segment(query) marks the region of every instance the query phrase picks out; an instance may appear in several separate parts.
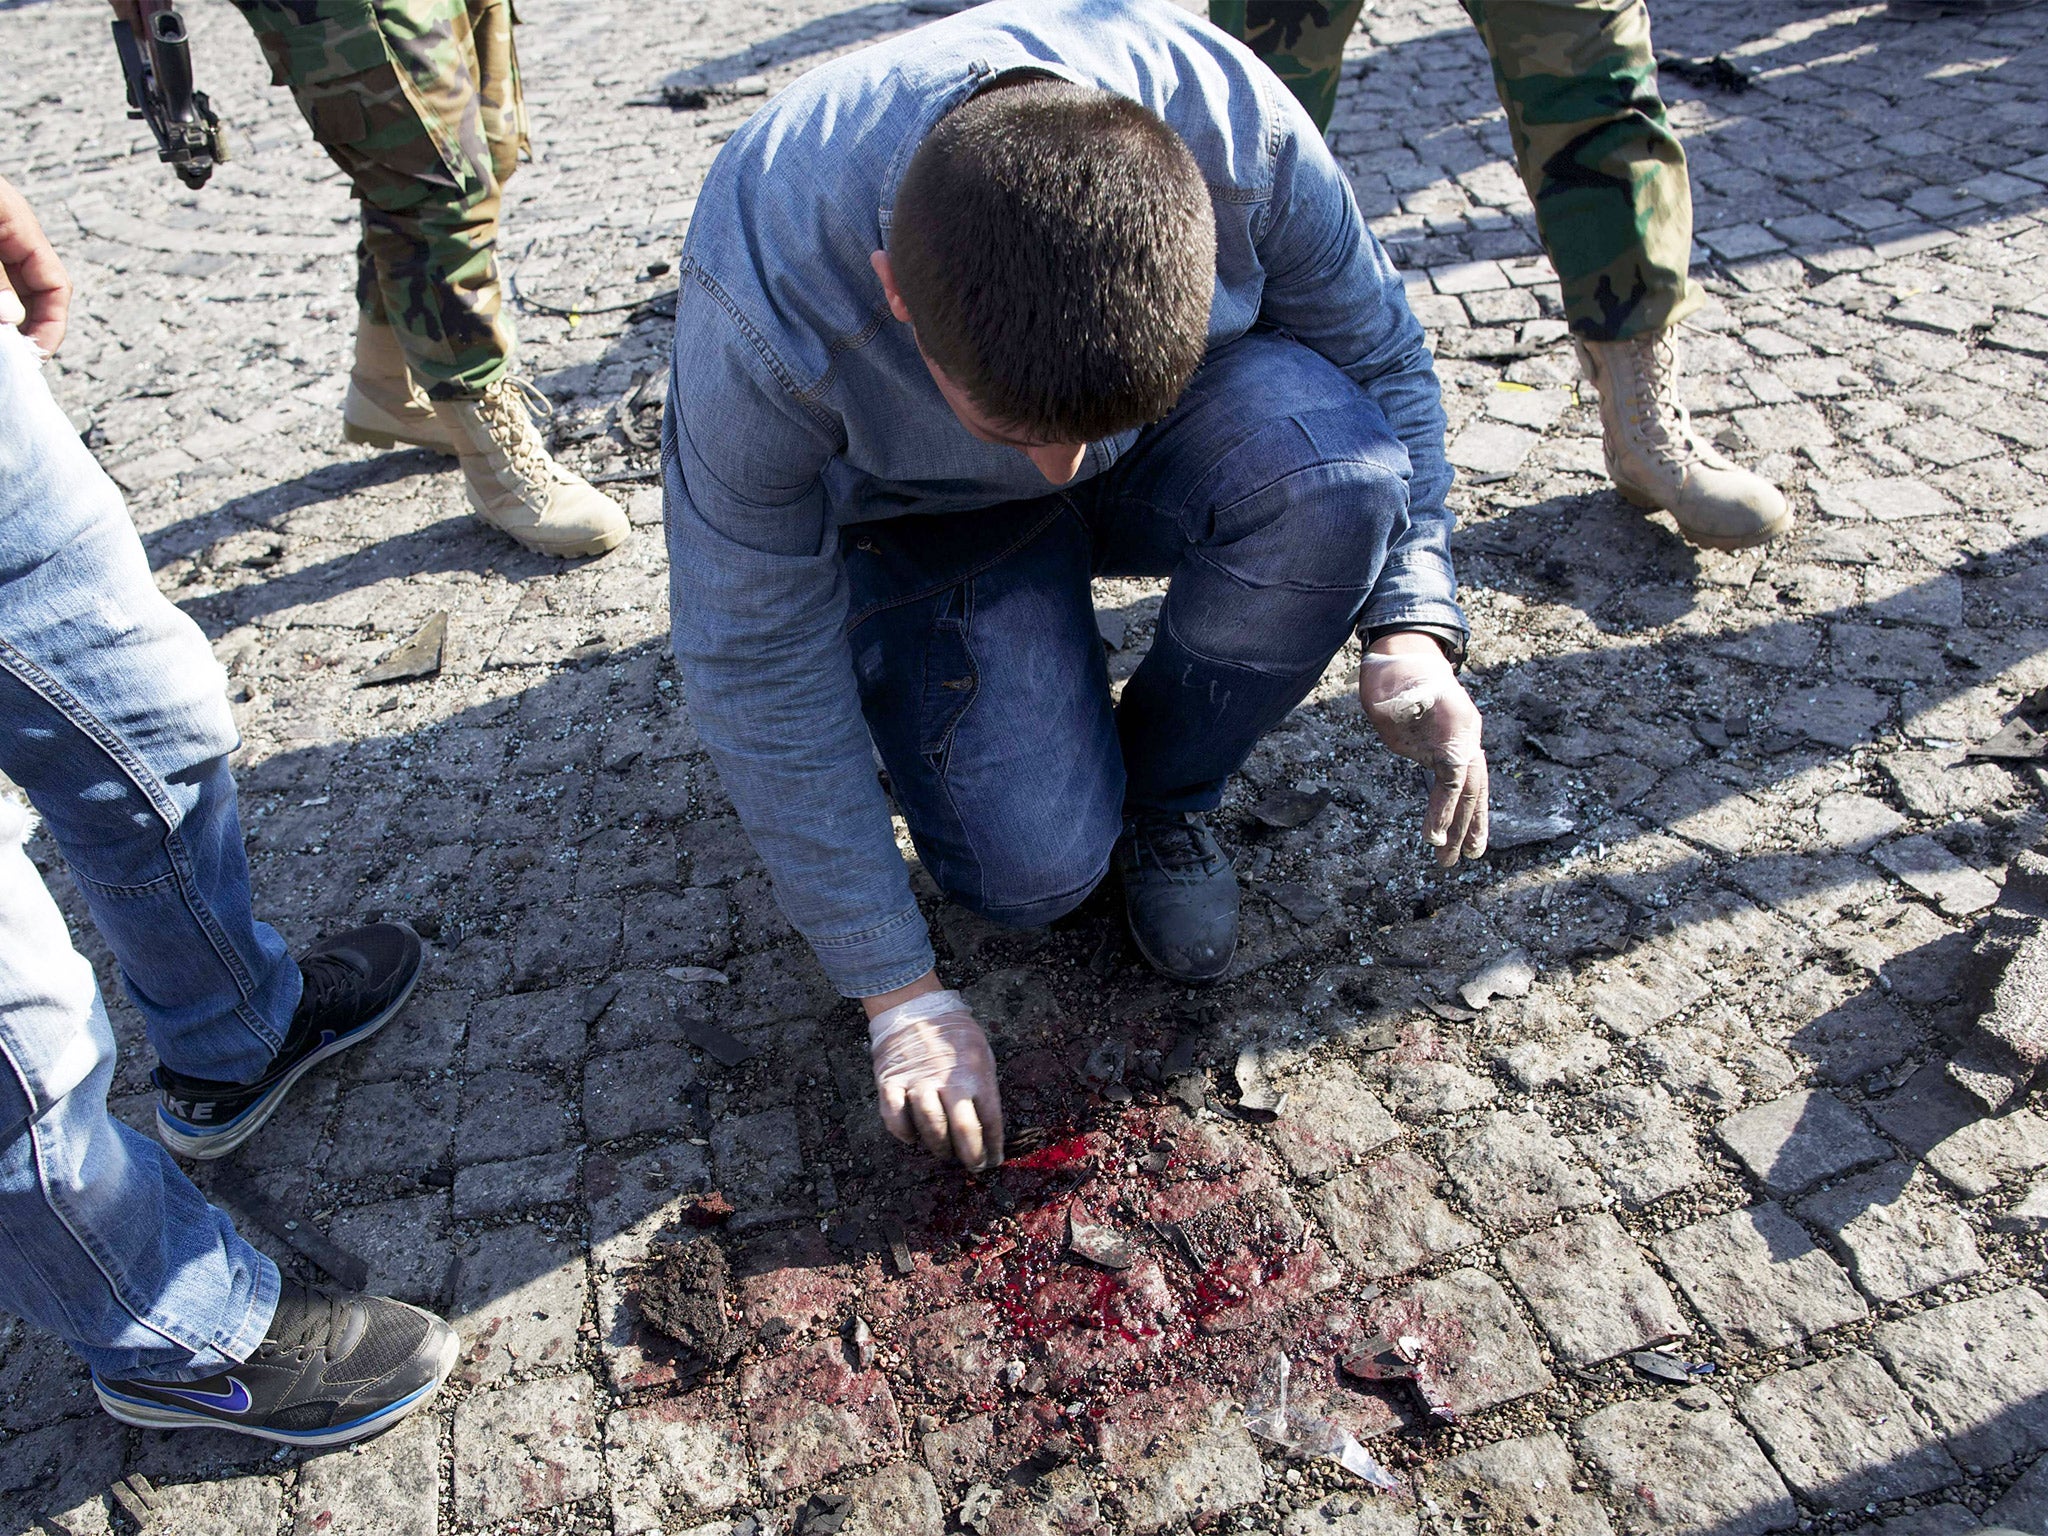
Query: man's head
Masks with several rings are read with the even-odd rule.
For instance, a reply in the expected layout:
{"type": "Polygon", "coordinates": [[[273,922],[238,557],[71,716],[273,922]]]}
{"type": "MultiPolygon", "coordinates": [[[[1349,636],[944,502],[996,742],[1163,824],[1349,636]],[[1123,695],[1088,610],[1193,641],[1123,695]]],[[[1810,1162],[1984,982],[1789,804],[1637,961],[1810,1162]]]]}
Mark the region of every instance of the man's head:
{"type": "Polygon", "coordinates": [[[1215,268],[1214,221],[1202,174],[1181,138],[1146,107],[1106,92],[1039,77],[984,92],[946,116],[918,148],[898,192],[888,254],[875,260],[898,318],[912,323],[920,347],[949,403],[976,435],[1025,449],[1052,479],[1072,478],[1085,443],[1158,419],[1173,406],[1203,356],[1215,268]],[[1070,460],[1065,477],[1055,472],[1061,452],[1070,460]]]}

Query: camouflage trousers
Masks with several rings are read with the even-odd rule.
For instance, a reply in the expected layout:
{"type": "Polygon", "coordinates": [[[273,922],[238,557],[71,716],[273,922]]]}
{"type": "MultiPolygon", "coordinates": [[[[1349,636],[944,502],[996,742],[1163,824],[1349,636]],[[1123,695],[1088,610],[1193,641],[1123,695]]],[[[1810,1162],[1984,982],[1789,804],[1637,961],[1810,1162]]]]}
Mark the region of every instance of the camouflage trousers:
{"type": "MultiPolygon", "coordinates": [[[[1521,174],[1534,206],[1540,237],[1560,279],[1564,308],[1575,335],[1607,342],[1662,330],[1697,308],[1699,295],[1687,279],[1692,219],[1685,158],[1658,92],[1645,0],[1461,0],[1487,46],[1521,174]]],[[[1322,128],[1334,110],[1343,46],[1360,14],[1362,0],[1209,0],[1210,20],[1247,42],[1277,73],[1322,128]]]]}
{"type": "Polygon", "coordinates": [[[357,294],[363,323],[394,326],[411,369],[433,398],[448,399],[478,396],[507,370],[514,346],[511,318],[504,306],[496,255],[501,190],[526,142],[526,123],[512,34],[514,20],[509,0],[233,0],[255,29],[272,69],[273,83],[288,86],[317,140],[350,179],[361,209],[357,294]]]}

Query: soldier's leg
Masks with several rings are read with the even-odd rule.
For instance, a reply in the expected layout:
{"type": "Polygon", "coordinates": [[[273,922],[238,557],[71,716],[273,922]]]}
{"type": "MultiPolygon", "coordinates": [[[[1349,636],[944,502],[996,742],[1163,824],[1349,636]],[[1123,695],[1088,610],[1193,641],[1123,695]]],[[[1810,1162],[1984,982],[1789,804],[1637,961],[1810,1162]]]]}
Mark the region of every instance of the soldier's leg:
{"type": "Polygon", "coordinates": [[[1343,49],[1361,13],[1364,0],[1208,0],[1209,21],[1246,43],[1268,64],[1312,117],[1319,131],[1328,128],[1340,80],[1343,49]]]}
{"type": "Polygon", "coordinates": [[[234,0],[258,32],[277,79],[289,86],[320,143],[350,177],[363,208],[364,248],[388,335],[367,303],[359,331],[356,383],[368,395],[391,385],[391,339],[433,402],[431,423],[421,424],[409,398],[383,400],[405,432],[374,422],[372,434],[449,449],[460,457],[471,505],[483,519],[540,552],[566,556],[602,553],[623,540],[629,528],[621,508],[553,460],[509,374],[514,342],[495,257],[500,188],[524,139],[524,117],[512,54],[509,0],[330,0],[316,7],[279,0],[234,0]]]}
{"type": "Polygon", "coordinates": [[[1790,508],[1776,486],[1729,461],[1696,435],[1679,400],[1678,322],[1701,302],[1687,275],[1691,242],[1691,203],[1683,149],[1668,124],[1658,88],[1645,0],[1462,0],[1488,49],[1522,176],[1535,206],[1539,232],[1559,279],[1582,368],[1600,394],[1608,473],[1627,500],[1671,512],[1688,538],[1713,548],[1740,548],[1769,541],[1791,526],[1790,508]]]}

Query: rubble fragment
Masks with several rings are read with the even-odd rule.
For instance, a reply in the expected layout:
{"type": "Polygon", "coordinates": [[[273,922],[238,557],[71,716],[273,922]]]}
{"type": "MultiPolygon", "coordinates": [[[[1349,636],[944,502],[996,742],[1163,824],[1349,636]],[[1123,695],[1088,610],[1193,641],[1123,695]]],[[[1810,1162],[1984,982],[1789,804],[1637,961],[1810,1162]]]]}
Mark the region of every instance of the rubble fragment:
{"type": "Polygon", "coordinates": [[[366,687],[430,676],[439,672],[444,664],[450,616],[445,610],[434,614],[411,635],[360,678],[358,686],[366,687]]]}
{"type": "Polygon", "coordinates": [[[1135,1257],[1134,1250],[1128,1241],[1111,1228],[1081,1221],[1071,1206],[1067,1214],[1066,1251],[1069,1256],[1106,1270],[1119,1271],[1130,1269],[1135,1257]]]}
{"type": "Polygon", "coordinates": [[[1321,813],[1332,800],[1328,790],[1305,792],[1287,788],[1270,791],[1250,809],[1252,816],[1265,826],[1277,830],[1291,830],[1305,825],[1321,813]]]}
{"type": "Polygon", "coordinates": [[[1518,947],[1489,961],[1459,987],[1459,995],[1470,1009],[1483,1010],[1497,998],[1518,999],[1527,996],[1536,979],[1536,972],[1527,951],[1518,947]]]}
{"type": "Polygon", "coordinates": [[[736,1067],[760,1055],[760,1048],[746,1043],[711,1020],[690,1004],[686,1002],[677,1009],[678,1026],[685,1039],[725,1067],[736,1067]]]}
{"type": "Polygon", "coordinates": [[[846,1324],[845,1337],[849,1363],[855,1370],[865,1371],[871,1368],[876,1356],[876,1346],[872,1330],[864,1318],[856,1315],[846,1324]]]}
{"type": "Polygon", "coordinates": [[[1236,1109],[1247,1118],[1269,1120],[1276,1118],[1285,1108],[1287,1096],[1284,1092],[1274,1093],[1265,1075],[1258,1046],[1252,1045],[1243,1048],[1238,1055],[1234,1073],[1239,1092],[1236,1109]]]}
{"type": "Polygon", "coordinates": [[[643,1321],[713,1367],[727,1366],[738,1356],[743,1342],[742,1332],[732,1322],[725,1299],[730,1273],[723,1249],[716,1240],[704,1235],[677,1246],[658,1247],[638,1276],[638,1305],[643,1321]]]}
{"type": "Polygon", "coordinates": [[[1670,1355],[1655,1351],[1640,1351],[1630,1355],[1630,1364],[1642,1375],[1667,1382],[1690,1385],[1694,1378],[1692,1370],[1682,1361],[1670,1355]]]}

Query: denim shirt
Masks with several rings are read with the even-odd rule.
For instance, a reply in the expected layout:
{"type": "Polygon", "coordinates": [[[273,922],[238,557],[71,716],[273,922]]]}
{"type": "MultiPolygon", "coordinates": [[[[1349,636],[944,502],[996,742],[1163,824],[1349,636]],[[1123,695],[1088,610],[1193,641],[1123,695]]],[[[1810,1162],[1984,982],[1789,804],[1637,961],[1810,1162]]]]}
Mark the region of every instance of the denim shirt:
{"type": "MultiPolygon", "coordinates": [[[[906,327],[891,318],[869,254],[887,248],[895,192],[916,148],[940,118],[1001,75],[1029,69],[1134,98],[1162,117],[1187,143],[1209,186],[1217,228],[1217,273],[1207,337],[1213,348],[1261,324],[1282,329],[1330,359],[1373,398],[1407,449],[1410,516],[1361,615],[1364,627],[1416,622],[1464,631],[1451,562],[1443,411],[1423,331],[1407,306],[1400,277],[1364,224],[1348,183],[1306,114],[1251,52],[1166,0],[997,0],[840,57],[792,84],[746,123],[723,148],[702,187],[682,254],[672,377],[662,438],[674,649],[693,719],[790,918],[845,996],[869,996],[910,983],[934,963],[878,778],[853,674],[838,529],[861,521],[968,510],[1043,496],[1051,489],[1023,452],[972,438],[939,395],[906,327]]],[[[1102,473],[1137,437],[1135,431],[1089,445],[1080,477],[1102,473]]]]}

